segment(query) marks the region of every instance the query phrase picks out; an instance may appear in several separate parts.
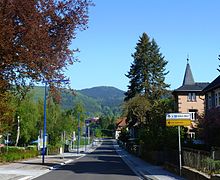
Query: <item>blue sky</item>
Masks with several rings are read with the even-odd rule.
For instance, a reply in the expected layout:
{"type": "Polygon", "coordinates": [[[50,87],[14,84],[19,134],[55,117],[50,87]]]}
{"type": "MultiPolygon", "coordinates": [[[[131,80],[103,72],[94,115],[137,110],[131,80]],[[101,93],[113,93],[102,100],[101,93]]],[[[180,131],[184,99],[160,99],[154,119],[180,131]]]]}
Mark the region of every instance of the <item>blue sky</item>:
{"type": "Polygon", "coordinates": [[[219,74],[217,70],[219,64],[218,57],[220,53],[220,0],[186,0],[182,1],[174,0],[92,0],[96,5],[90,8],[89,14],[90,18],[87,31],[78,32],[77,37],[72,43],[71,47],[81,49],[76,55],[80,60],[80,63],[76,63],[68,68],[66,75],[71,79],[71,87],[76,90],[98,86],[112,86],[126,91],[129,79],[124,76],[129,70],[133,60],[131,54],[135,52],[135,46],[143,32],[146,32],[150,37],[155,39],[160,49],[160,51],[168,62],[166,69],[170,72],[166,77],[166,83],[171,85],[170,89],[176,89],[182,84],[186,63],[187,55],[189,55],[190,63],[193,75],[196,82],[210,82],[216,78],[219,74]]]}

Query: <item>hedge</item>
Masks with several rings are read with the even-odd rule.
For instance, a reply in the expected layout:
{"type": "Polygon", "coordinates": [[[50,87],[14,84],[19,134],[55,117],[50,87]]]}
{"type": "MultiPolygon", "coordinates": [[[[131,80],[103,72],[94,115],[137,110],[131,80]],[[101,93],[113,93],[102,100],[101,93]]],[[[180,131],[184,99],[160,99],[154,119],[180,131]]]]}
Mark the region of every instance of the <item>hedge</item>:
{"type": "Polygon", "coordinates": [[[2,147],[4,148],[1,148],[0,155],[0,161],[1,163],[10,162],[14,162],[14,161],[26,159],[38,156],[38,152],[36,148],[32,147],[24,148],[14,147],[10,147],[9,146],[8,151],[6,147],[2,147]]]}

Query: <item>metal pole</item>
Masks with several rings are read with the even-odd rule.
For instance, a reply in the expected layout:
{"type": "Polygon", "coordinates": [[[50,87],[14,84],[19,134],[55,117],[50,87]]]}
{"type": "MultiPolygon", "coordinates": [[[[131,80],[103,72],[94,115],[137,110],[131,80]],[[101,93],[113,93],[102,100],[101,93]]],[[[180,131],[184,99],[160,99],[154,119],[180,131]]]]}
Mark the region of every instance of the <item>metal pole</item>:
{"type": "Polygon", "coordinates": [[[87,127],[85,123],[85,128],[84,137],[84,141],[85,151],[86,153],[86,140],[87,134],[86,136],[87,132],[87,127]]]}
{"type": "Polygon", "coordinates": [[[90,127],[88,125],[88,144],[90,144],[90,127]]]}
{"type": "Polygon", "coordinates": [[[52,82],[67,82],[70,80],[46,80],[42,82],[46,83],[45,84],[45,88],[44,103],[44,121],[43,136],[43,143],[42,158],[42,164],[44,164],[45,154],[46,150],[45,152],[46,141],[45,143],[46,139],[46,105],[47,89],[47,83],[52,82]]]}
{"type": "Polygon", "coordinates": [[[78,115],[78,137],[77,150],[77,154],[79,154],[80,140],[80,112],[78,115]]]}
{"type": "Polygon", "coordinates": [[[66,134],[64,130],[63,135],[63,153],[62,154],[64,159],[65,146],[66,134]]]}
{"type": "Polygon", "coordinates": [[[180,126],[178,126],[178,134],[179,148],[179,173],[181,177],[182,164],[181,151],[181,138],[180,134],[181,136],[180,131],[180,126]]]}
{"type": "Polygon", "coordinates": [[[46,141],[45,143],[46,137],[46,103],[47,89],[46,91],[47,87],[47,83],[45,80],[45,88],[44,103],[44,121],[43,136],[43,143],[42,158],[42,164],[44,164],[45,154],[45,147],[46,141]]]}
{"type": "Polygon", "coordinates": [[[7,145],[7,153],[8,151],[8,145],[9,137],[9,133],[7,133],[7,139],[6,137],[7,145]]]}

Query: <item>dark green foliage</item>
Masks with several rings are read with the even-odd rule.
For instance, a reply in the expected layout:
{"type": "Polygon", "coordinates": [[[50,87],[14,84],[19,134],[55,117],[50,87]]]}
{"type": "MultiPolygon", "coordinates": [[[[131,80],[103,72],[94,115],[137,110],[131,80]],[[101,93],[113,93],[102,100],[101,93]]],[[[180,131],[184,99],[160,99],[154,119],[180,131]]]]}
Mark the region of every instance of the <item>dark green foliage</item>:
{"type": "Polygon", "coordinates": [[[126,128],[123,128],[121,131],[121,132],[118,139],[123,142],[125,143],[129,141],[128,140],[130,137],[129,133],[126,128]]]}
{"type": "Polygon", "coordinates": [[[202,169],[202,171],[209,174],[209,175],[214,174],[219,174],[220,172],[220,160],[215,160],[210,158],[207,158],[201,162],[204,163],[205,163],[207,168],[206,169],[202,169]]]}
{"type": "Polygon", "coordinates": [[[67,91],[62,93],[61,105],[63,109],[71,109],[72,107],[73,106],[78,103],[81,102],[83,103],[88,111],[89,112],[101,112],[101,106],[97,100],[93,98],[87,96],[77,91],[76,92],[74,96],[71,92],[69,92],[67,91]]]}
{"type": "Polygon", "coordinates": [[[28,148],[24,149],[26,148],[9,147],[7,152],[7,150],[5,146],[4,148],[1,148],[0,157],[0,162],[13,162],[19,160],[35,157],[38,155],[38,152],[36,147],[32,148],[28,148]]]}
{"type": "Polygon", "coordinates": [[[132,54],[133,62],[127,75],[126,76],[130,79],[127,92],[125,93],[124,114],[127,117],[128,127],[133,130],[133,134],[134,138],[138,140],[141,147],[142,154],[144,154],[148,151],[159,151],[163,149],[167,146],[171,147],[176,143],[171,142],[170,144],[166,142],[169,137],[173,136],[172,130],[169,131],[165,126],[166,124],[165,114],[169,112],[173,112],[173,100],[170,93],[167,89],[169,85],[165,83],[165,77],[168,73],[165,68],[168,62],[160,52],[160,49],[154,39],[151,40],[146,33],[143,33],[138,42],[136,46],[134,54],[132,54]]]}
{"type": "Polygon", "coordinates": [[[124,95],[124,92],[118,89],[113,87],[101,86],[99,87],[95,87],[88,89],[79,90],[78,92],[79,92],[87,96],[95,99],[102,103],[103,107],[104,106],[114,107],[120,105],[122,103],[124,95]]]}
{"type": "Polygon", "coordinates": [[[125,101],[127,101],[132,98],[136,96],[138,94],[143,94],[148,97],[147,98],[152,100],[159,99],[165,94],[166,94],[166,88],[170,86],[164,82],[165,78],[165,75],[169,72],[165,72],[165,67],[167,64],[167,62],[159,51],[160,50],[154,39],[152,40],[148,37],[146,33],[143,33],[143,34],[140,38],[135,49],[136,50],[134,54],[131,55],[134,59],[132,64],[130,68],[130,70],[126,76],[130,79],[128,87],[128,91],[125,94],[125,101]]]}
{"type": "Polygon", "coordinates": [[[173,107],[173,100],[171,99],[162,99],[160,100],[155,100],[153,104],[150,105],[150,109],[145,115],[146,119],[145,123],[141,125],[139,132],[139,140],[144,143],[145,148],[149,150],[162,150],[165,148],[171,148],[176,146],[174,145],[178,145],[176,128],[166,128],[166,119],[165,115],[167,112],[171,112],[173,107]]]}
{"type": "Polygon", "coordinates": [[[145,96],[137,95],[131,99],[130,100],[125,102],[123,108],[125,117],[126,115],[127,117],[127,122],[132,124],[139,123],[145,123],[146,121],[146,115],[149,110],[150,112],[151,106],[149,101],[145,96]]]}
{"type": "Polygon", "coordinates": [[[115,132],[115,120],[116,120],[114,116],[101,116],[99,119],[99,123],[97,127],[97,129],[100,129],[101,131],[102,136],[105,137],[113,137],[113,136],[115,132]]]}

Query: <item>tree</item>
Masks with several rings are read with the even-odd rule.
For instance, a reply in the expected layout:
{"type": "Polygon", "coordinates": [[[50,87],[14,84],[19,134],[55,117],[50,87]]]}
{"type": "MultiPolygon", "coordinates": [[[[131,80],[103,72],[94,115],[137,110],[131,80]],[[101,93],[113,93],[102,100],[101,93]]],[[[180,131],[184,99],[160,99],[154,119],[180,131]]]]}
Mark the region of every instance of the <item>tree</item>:
{"type": "Polygon", "coordinates": [[[34,94],[33,93],[29,93],[19,104],[16,111],[15,117],[14,119],[16,120],[15,127],[15,131],[12,132],[16,138],[15,144],[17,147],[17,143],[21,145],[27,144],[34,140],[36,140],[39,132],[39,129],[36,128],[38,120],[38,110],[35,102],[33,96],[34,98],[34,94]],[[15,135],[19,126],[20,131],[19,134],[15,135]],[[18,122],[18,115],[19,117],[20,122],[18,122]],[[20,133],[20,137],[19,135],[20,133]]]}
{"type": "Polygon", "coordinates": [[[146,116],[147,112],[151,111],[151,105],[149,101],[145,96],[137,95],[136,96],[124,103],[123,108],[124,112],[123,112],[126,117],[127,117],[127,121],[132,124],[139,123],[145,123],[146,121],[146,116]]]}
{"type": "Polygon", "coordinates": [[[31,85],[35,82],[39,82],[43,80],[56,79],[64,79],[63,70],[75,61],[73,55],[76,51],[69,48],[71,40],[75,38],[77,30],[83,30],[87,28],[88,16],[88,7],[92,5],[91,0],[9,0],[2,0],[0,3],[0,81],[0,92],[4,92],[13,87],[17,87],[18,90],[21,86],[25,87],[27,84],[31,85]]]}
{"type": "Polygon", "coordinates": [[[14,96],[11,93],[7,92],[3,92],[5,93],[0,93],[0,134],[4,133],[5,132],[10,132],[12,128],[14,115],[15,111],[15,107],[13,101],[14,96]]]}
{"type": "Polygon", "coordinates": [[[83,127],[84,123],[84,120],[85,122],[87,116],[85,110],[84,104],[83,103],[79,101],[80,102],[77,102],[73,109],[74,125],[75,129],[74,129],[76,132],[78,125],[78,121],[80,121],[80,128],[83,127]]]}
{"type": "Polygon", "coordinates": [[[165,68],[168,63],[162,55],[158,46],[154,39],[151,40],[146,33],[143,33],[138,42],[136,46],[134,54],[131,55],[134,59],[131,65],[130,70],[126,76],[130,79],[128,87],[128,90],[125,94],[124,112],[126,117],[129,124],[129,128],[133,128],[133,134],[138,140],[141,145],[141,149],[144,154],[151,150],[161,150],[165,144],[164,137],[170,133],[166,131],[165,126],[165,112],[172,112],[172,106],[173,100],[168,98],[170,93],[166,89],[170,86],[165,83],[165,77],[168,73],[165,68]]]}
{"type": "Polygon", "coordinates": [[[159,99],[166,93],[166,88],[170,86],[164,82],[165,78],[165,75],[169,72],[165,72],[165,67],[168,63],[164,58],[160,52],[160,50],[155,40],[154,39],[150,40],[150,39],[146,33],[143,33],[143,34],[140,38],[135,49],[136,49],[135,53],[131,55],[134,59],[134,60],[130,68],[130,70],[126,76],[130,79],[129,83],[128,90],[125,94],[125,101],[127,101],[132,98],[136,96],[134,95],[140,94],[145,95],[148,99],[152,100],[159,99]]]}

